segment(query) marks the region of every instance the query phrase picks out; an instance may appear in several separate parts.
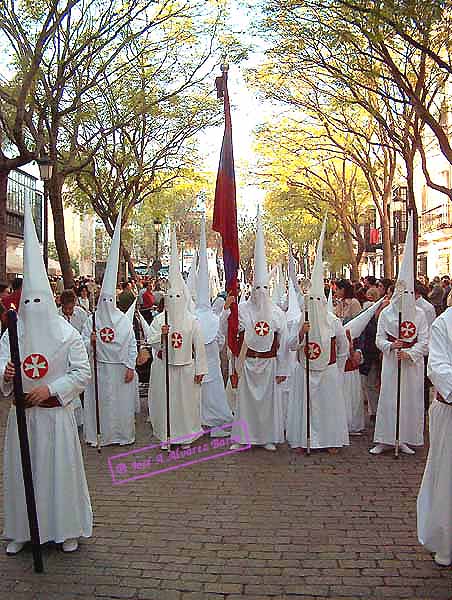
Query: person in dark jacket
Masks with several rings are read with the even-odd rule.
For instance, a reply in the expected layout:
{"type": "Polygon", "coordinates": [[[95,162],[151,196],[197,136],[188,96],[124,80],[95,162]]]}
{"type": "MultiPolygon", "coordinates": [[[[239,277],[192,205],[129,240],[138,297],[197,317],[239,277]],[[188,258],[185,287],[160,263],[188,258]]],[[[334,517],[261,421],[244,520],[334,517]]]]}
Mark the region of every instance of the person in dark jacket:
{"type": "Polygon", "coordinates": [[[359,368],[361,379],[364,398],[367,399],[368,409],[371,423],[375,423],[379,394],[380,384],[381,364],[380,352],[375,344],[377,328],[377,321],[375,315],[369,322],[361,335],[359,339],[358,346],[363,356],[363,360],[359,368]]]}

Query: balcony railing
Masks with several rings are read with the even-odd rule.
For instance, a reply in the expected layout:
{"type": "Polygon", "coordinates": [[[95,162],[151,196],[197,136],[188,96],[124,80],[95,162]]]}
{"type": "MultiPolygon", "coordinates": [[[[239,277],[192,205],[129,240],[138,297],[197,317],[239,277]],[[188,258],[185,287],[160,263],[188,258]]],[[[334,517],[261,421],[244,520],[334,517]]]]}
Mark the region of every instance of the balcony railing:
{"type": "Polygon", "coordinates": [[[23,238],[24,218],[23,214],[15,213],[17,212],[7,211],[6,217],[7,225],[7,231],[8,235],[10,235],[14,237],[18,237],[23,238]]]}
{"type": "Polygon", "coordinates": [[[422,232],[429,232],[441,229],[452,227],[452,213],[451,204],[449,201],[422,213],[421,224],[422,222],[422,232]]]}

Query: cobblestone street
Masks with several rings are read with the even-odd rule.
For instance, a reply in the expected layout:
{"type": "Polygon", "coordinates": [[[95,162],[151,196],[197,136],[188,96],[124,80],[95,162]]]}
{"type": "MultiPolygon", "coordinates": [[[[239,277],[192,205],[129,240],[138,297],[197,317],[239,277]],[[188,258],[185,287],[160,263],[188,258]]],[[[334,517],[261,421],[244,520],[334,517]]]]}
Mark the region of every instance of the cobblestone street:
{"type": "MultiPolygon", "coordinates": [[[[370,437],[352,437],[352,446],[334,457],[322,452],[306,457],[293,455],[285,446],[275,453],[254,449],[113,487],[106,458],[128,449],[108,448],[99,453],[82,445],[93,507],[95,528],[93,538],[81,541],[79,551],[72,555],[64,554],[56,546],[47,546],[44,551],[45,574],[33,574],[31,552],[28,548],[15,558],[0,552],[0,598],[19,600],[82,600],[120,598],[139,600],[231,600],[337,598],[448,600],[452,598],[452,570],[435,566],[429,554],[418,544],[416,536],[416,498],[426,458],[426,450],[418,451],[415,457],[404,456],[397,462],[390,455],[375,457],[368,454],[370,437]]],[[[149,425],[139,416],[136,447],[149,445],[149,425]]],[[[2,454],[8,401],[0,409],[2,454]]]]}

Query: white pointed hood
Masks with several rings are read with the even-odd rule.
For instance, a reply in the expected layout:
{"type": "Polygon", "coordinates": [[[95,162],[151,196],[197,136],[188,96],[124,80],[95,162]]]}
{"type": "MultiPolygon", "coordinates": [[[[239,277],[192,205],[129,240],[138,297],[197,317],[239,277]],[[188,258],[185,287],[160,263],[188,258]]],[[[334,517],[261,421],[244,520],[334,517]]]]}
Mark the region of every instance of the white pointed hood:
{"type": "Polygon", "coordinates": [[[277,265],[274,271],[273,285],[272,294],[272,302],[281,308],[283,308],[284,302],[285,292],[285,284],[282,272],[281,266],[277,265]]]}
{"type": "Polygon", "coordinates": [[[222,287],[219,276],[217,264],[217,257],[215,251],[210,258],[208,257],[209,282],[210,290],[210,297],[216,298],[223,288],[222,287]]]}
{"type": "Polygon", "coordinates": [[[198,254],[195,250],[192,262],[189,270],[186,284],[189,289],[193,301],[196,305],[197,292],[198,284],[197,280],[198,278],[197,272],[198,264],[198,254]]]}
{"type": "Polygon", "coordinates": [[[334,314],[333,293],[333,289],[330,287],[329,293],[327,301],[327,305],[328,311],[329,313],[334,314]]]}
{"type": "Polygon", "coordinates": [[[258,208],[257,219],[257,224],[254,253],[254,287],[259,286],[268,286],[269,276],[267,266],[264,237],[260,212],[258,208]]]}
{"type": "Polygon", "coordinates": [[[415,317],[416,313],[416,305],[414,289],[414,248],[413,225],[413,216],[410,212],[408,219],[408,228],[407,228],[405,249],[401,263],[399,273],[394,292],[390,302],[393,311],[397,316],[400,309],[402,313],[402,335],[404,340],[410,342],[416,335],[415,317]],[[414,328],[410,325],[406,326],[404,323],[413,324],[414,328]]]}
{"type": "Polygon", "coordinates": [[[116,305],[116,289],[120,248],[122,216],[122,208],[120,208],[117,218],[99,298],[95,313],[97,337],[98,342],[96,347],[97,359],[101,362],[113,364],[126,362],[128,340],[133,333],[132,324],[127,317],[116,305]]]}
{"type": "Polygon", "coordinates": [[[177,241],[175,228],[172,229],[171,236],[171,250],[168,281],[168,288],[165,300],[165,307],[168,312],[168,321],[170,326],[177,330],[187,330],[191,321],[190,317],[192,302],[191,295],[187,285],[184,280],[181,272],[177,245],[177,241]]]}
{"type": "Polygon", "coordinates": [[[273,306],[269,293],[269,275],[267,266],[264,237],[260,212],[258,208],[257,217],[257,224],[254,255],[254,279],[250,297],[247,303],[251,312],[253,320],[256,322],[263,321],[267,322],[271,318],[273,306]]]}
{"type": "Polygon", "coordinates": [[[350,331],[351,338],[352,340],[358,338],[361,334],[382,303],[384,299],[384,297],[379,300],[370,306],[348,321],[344,326],[345,329],[350,331]]]}
{"type": "Polygon", "coordinates": [[[24,390],[26,394],[39,385],[48,384],[65,374],[67,366],[67,356],[66,352],[74,331],[71,325],[63,318],[59,316],[43,261],[29,202],[26,199],[24,209],[24,249],[23,284],[18,314],[18,333],[19,347],[22,364],[22,377],[24,390]]]}
{"type": "Polygon", "coordinates": [[[327,216],[325,216],[319,240],[311,278],[309,293],[305,297],[305,305],[308,311],[308,317],[310,324],[309,340],[310,344],[309,357],[310,355],[310,368],[313,370],[324,370],[328,365],[330,357],[330,348],[332,333],[332,327],[335,317],[328,312],[327,304],[324,289],[323,247],[327,221],[327,216]]]}
{"type": "Polygon", "coordinates": [[[125,313],[130,322],[133,323],[134,317],[135,312],[136,308],[137,299],[136,298],[129,308],[126,313],[125,313]]]}
{"type": "Polygon", "coordinates": [[[116,293],[119,259],[121,236],[122,214],[122,205],[119,210],[111,243],[110,250],[103,278],[100,296],[108,297],[114,299],[114,306],[116,306],[116,293]]]}
{"type": "Polygon", "coordinates": [[[288,286],[288,308],[286,313],[287,323],[298,322],[301,316],[301,311],[299,302],[297,294],[292,281],[289,277],[288,286]]]}
{"type": "Polygon", "coordinates": [[[205,344],[211,343],[216,338],[219,327],[219,317],[213,312],[210,300],[209,278],[206,237],[205,222],[205,218],[203,215],[201,223],[199,253],[198,281],[197,292],[196,316],[199,320],[205,344]]]}

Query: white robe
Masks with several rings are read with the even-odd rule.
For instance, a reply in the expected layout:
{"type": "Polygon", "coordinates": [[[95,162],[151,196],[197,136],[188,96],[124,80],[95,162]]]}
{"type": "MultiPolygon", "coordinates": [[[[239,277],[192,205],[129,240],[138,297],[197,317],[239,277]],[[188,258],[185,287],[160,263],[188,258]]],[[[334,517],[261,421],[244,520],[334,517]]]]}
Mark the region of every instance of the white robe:
{"type": "MultiPolygon", "coordinates": [[[[195,357],[189,364],[177,365],[169,365],[170,397],[170,430],[171,444],[176,439],[179,444],[188,443],[202,435],[201,424],[201,386],[194,382],[194,375],[206,375],[208,371],[206,352],[199,322],[193,317],[192,324],[192,341],[195,357]]],[[[164,313],[160,313],[152,322],[147,341],[155,350],[154,359],[151,369],[149,392],[150,416],[154,434],[159,440],[166,441],[167,437],[166,424],[166,378],[164,353],[160,359],[156,353],[161,350],[161,329],[164,322],[164,313]]]]}
{"type": "MultiPolygon", "coordinates": [[[[73,407],[73,403],[86,386],[91,374],[87,354],[79,334],[74,330],[67,349],[66,371],[49,384],[51,395],[57,396],[62,405],[61,408],[43,408],[35,407],[26,409],[27,424],[41,544],[51,541],[59,543],[71,538],[90,537],[92,533],[93,516],[73,407]]],[[[4,463],[4,537],[24,543],[30,539],[24,490],[16,415],[16,410],[13,405],[9,412],[5,438],[4,463]]],[[[9,339],[7,331],[0,340],[0,383],[2,394],[9,395],[12,391],[12,384],[4,383],[3,374],[6,364],[10,360],[9,339]]]]}
{"type": "Polygon", "coordinates": [[[430,351],[428,367],[428,375],[436,389],[449,404],[448,406],[435,400],[431,405],[429,411],[430,439],[430,448],[417,502],[417,517],[418,539],[427,549],[438,554],[452,563],[452,405],[452,335],[452,308],[448,308],[432,325],[430,351]]]}
{"type": "Polygon", "coordinates": [[[361,379],[359,369],[354,370],[343,373],[343,392],[346,404],[348,429],[350,433],[361,432],[365,427],[364,404],[362,394],[362,390],[361,379]]]}
{"type": "MultiPolygon", "coordinates": [[[[97,362],[99,402],[101,441],[102,446],[114,444],[125,445],[134,443],[135,439],[136,376],[129,384],[124,381],[127,369],[135,370],[137,351],[135,335],[131,334],[129,339],[125,363],[111,363],[97,362]]],[[[96,411],[94,381],[94,375],[85,392],[84,401],[84,428],[85,440],[92,445],[97,445],[96,411]]],[[[92,330],[92,320],[87,320],[83,332],[83,338],[90,355],[93,371],[92,349],[90,338],[92,330]]]]}
{"type": "Polygon", "coordinates": [[[233,417],[227,398],[222,374],[219,354],[224,344],[225,337],[219,332],[213,341],[205,345],[208,367],[208,372],[203,380],[201,388],[201,418],[202,424],[212,428],[232,423],[233,417]]]}
{"type": "MultiPolygon", "coordinates": [[[[311,448],[324,448],[341,447],[349,445],[349,440],[345,400],[343,392],[343,372],[349,349],[349,345],[341,321],[332,315],[328,315],[331,322],[331,337],[336,337],[336,364],[328,365],[323,371],[310,369],[309,375],[310,393],[310,412],[311,448]]],[[[306,382],[305,359],[301,363],[297,361],[293,377],[293,383],[289,397],[287,438],[291,448],[307,447],[306,390],[306,382]]],[[[299,344],[299,327],[296,327],[289,340],[289,349],[294,350],[300,350],[304,359],[304,342],[299,344]]]]}
{"type": "MultiPolygon", "coordinates": [[[[423,445],[424,415],[424,362],[423,357],[427,350],[428,342],[428,331],[426,319],[422,309],[416,307],[415,322],[417,333],[417,342],[410,348],[404,350],[413,360],[401,360],[400,434],[400,442],[411,445],[418,446],[423,445]]],[[[398,313],[389,305],[380,314],[377,327],[376,344],[383,354],[380,396],[378,402],[374,440],[377,443],[395,445],[396,431],[397,374],[397,364],[396,351],[391,349],[392,342],[387,339],[388,334],[396,338],[398,337],[398,313]]]]}
{"type": "MultiPolygon", "coordinates": [[[[232,429],[232,436],[244,444],[261,445],[284,442],[282,395],[276,380],[276,376],[288,376],[287,338],[287,326],[284,313],[277,306],[272,306],[271,331],[276,332],[278,336],[279,346],[276,358],[244,358],[243,368],[239,378],[237,394],[237,404],[235,414],[235,421],[245,421],[247,429],[245,433],[241,425],[235,424],[232,429]]],[[[248,310],[247,303],[239,304],[239,331],[254,330],[255,325],[248,310]]]]}
{"type": "MultiPolygon", "coordinates": [[[[283,427],[286,433],[287,438],[288,420],[288,410],[291,392],[292,388],[295,384],[295,380],[294,376],[297,363],[297,352],[288,348],[287,360],[288,362],[288,375],[286,380],[281,385],[281,397],[283,417],[283,427]]],[[[296,330],[298,331],[299,326],[298,321],[299,320],[288,323],[288,340],[290,339],[296,330]]]]}
{"type": "MultiPolygon", "coordinates": [[[[78,332],[78,333],[82,334],[83,329],[86,322],[89,316],[89,314],[82,308],[75,306],[74,311],[71,317],[67,317],[63,312],[62,307],[58,307],[58,314],[71,324],[78,332]]],[[[80,396],[73,400],[73,406],[76,420],[78,426],[83,425],[83,408],[81,402],[80,396]]]]}

